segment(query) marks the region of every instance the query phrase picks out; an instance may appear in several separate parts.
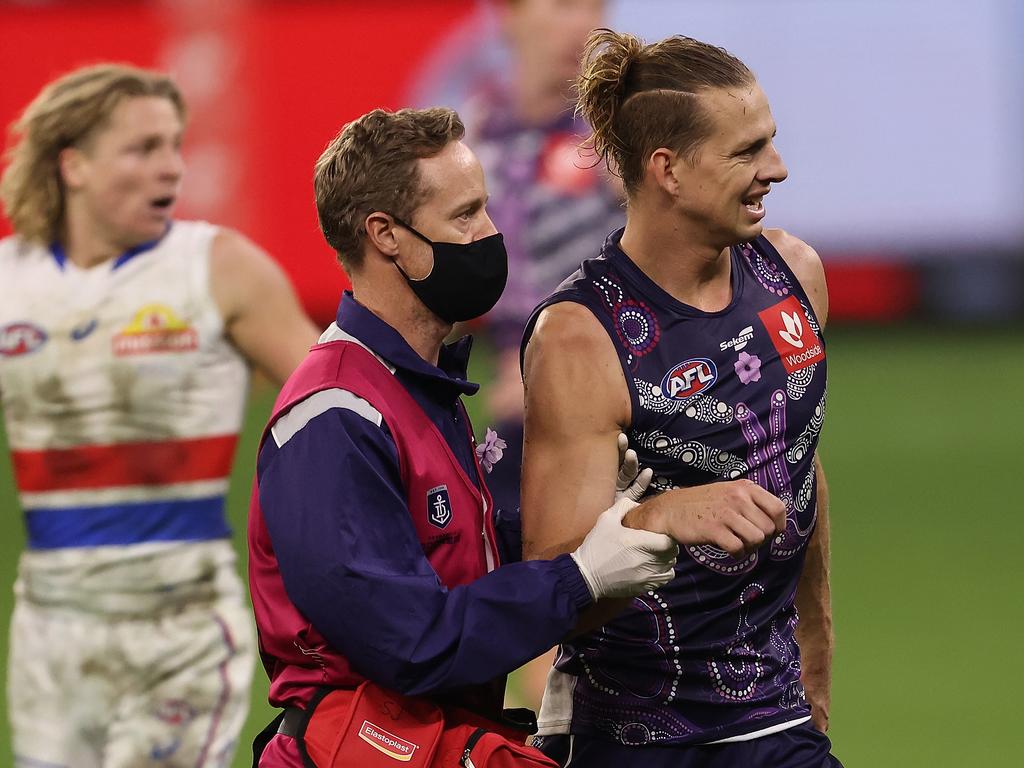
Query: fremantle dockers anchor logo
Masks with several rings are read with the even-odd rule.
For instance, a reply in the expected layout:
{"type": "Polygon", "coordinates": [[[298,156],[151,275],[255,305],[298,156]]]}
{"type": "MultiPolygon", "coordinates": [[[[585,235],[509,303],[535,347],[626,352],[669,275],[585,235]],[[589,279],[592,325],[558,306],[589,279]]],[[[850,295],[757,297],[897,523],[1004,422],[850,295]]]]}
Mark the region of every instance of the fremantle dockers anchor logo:
{"type": "Polygon", "coordinates": [[[431,489],[427,493],[427,509],[428,519],[430,523],[439,528],[446,528],[451,519],[452,515],[451,503],[446,485],[441,485],[431,489]]]}

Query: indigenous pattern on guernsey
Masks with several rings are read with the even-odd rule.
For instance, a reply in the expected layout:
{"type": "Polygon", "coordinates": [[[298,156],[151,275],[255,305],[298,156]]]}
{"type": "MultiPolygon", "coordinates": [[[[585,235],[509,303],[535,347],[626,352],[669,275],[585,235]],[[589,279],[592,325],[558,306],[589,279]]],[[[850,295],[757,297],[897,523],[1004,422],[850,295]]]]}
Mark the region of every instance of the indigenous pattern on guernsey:
{"type": "Polygon", "coordinates": [[[204,222],[175,222],[162,238],[89,270],[76,267],[59,248],[32,246],[13,236],[0,242],[0,341],[0,392],[17,485],[27,527],[28,550],[21,559],[21,576],[27,598],[45,605],[72,605],[100,612],[144,614],[211,598],[219,573],[233,573],[234,558],[223,504],[242,415],[249,372],[244,361],[225,336],[221,315],[210,293],[209,257],[217,228],[204,222]]]}
{"type": "Polygon", "coordinates": [[[585,305],[599,319],[617,348],[632,400],[631,442],[643,466],[654,469],[654,492],[743,478],[754,481],[786,502],[787,529],[753,554],[738,559],[713,546],[682,546],[674,580],[662,589],[634,599],[629,610],[601,630],[562,645],[541,711],[541,733],[571,732],[613,739],[625,745],[714,742],[797,723],[810,716],[800,681],[800,657],[794,634],[797,620],[794,598],[807,543],[816,523],[814,454],[824,419],[826,380],[824,341],[804,290],[771,244],[763,236],[731,250],[732,301],[724,310],[708,313],[678,302],[653,283],[618,247],[621,230],[610,235],[600,257],[586,261],[535,313],[525,335],[528,339],[537,316],[544,306],[567,300],[585,305]]]}

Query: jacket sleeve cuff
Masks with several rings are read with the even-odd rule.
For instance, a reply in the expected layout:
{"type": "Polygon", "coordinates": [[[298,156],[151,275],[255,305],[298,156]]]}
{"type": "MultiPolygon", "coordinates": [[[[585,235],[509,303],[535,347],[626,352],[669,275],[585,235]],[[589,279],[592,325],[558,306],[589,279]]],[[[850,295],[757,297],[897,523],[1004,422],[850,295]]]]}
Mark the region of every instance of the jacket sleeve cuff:
{"type": "Polygon", "coordinates": [[[569,554],[562,554],[552,560],[552,565],[561,585],[569,595],[578,612],[590,606],[593,602],[592,594],[577,564],[569,554]]]}

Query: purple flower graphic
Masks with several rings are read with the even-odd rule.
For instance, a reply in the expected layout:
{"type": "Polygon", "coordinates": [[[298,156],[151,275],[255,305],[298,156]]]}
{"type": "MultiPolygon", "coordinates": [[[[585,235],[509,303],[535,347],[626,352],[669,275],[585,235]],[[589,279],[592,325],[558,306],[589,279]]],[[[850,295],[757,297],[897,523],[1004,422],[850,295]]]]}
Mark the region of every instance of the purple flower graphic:
{"type": "Polygon", "coordinates": [[[750,383],[759,381],[761,377],[760,372],[761,361],[758,356],[749,354],[745,352],[740,352],[738,359],[734,364],[734,368],[742,383],[746,385],[750,383]]]}
{"type": "Polygon", "coordinates": [[[476,453],[481,465],[487,473],[491,472],[494,466],[503,456],[503,452],[507,445],[506,441],[498,437],[497,433],[490,428],[487,428],[483,443],[476,446],[476,453]]]}

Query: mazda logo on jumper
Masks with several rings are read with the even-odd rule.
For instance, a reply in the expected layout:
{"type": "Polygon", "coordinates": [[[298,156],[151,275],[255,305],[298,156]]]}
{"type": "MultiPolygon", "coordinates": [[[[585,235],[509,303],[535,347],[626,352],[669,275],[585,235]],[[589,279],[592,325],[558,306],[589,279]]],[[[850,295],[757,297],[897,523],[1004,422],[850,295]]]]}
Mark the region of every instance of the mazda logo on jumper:
{"type": "Polygon", "coordinates": [[[714,362],[706,358],[694,358],[680,363],[666,373],[661,383],[661,389],[664,396],[676,400],[685,400],[694,396],[712,385],[717,380],[717,370],[714,362]]]}
{"type": "Polygon", "coordinates": [[[447,486],[441,485],[431,489],[427,493],[427,515],[430,523],[439,528],[446,528],[450,521],[452,516],[451,504],[447,486]]]}

